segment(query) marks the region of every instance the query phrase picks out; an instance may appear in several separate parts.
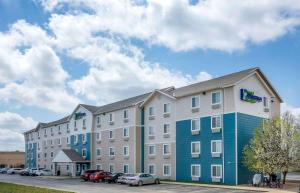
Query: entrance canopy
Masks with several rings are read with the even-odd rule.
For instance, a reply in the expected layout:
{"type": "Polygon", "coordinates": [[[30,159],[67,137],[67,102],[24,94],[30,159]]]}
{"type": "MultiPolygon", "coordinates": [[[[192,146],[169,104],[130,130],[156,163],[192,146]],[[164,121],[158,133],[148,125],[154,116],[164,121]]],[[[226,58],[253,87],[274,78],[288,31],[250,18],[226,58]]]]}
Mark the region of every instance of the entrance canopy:
{"type": "Polygon", "coordinates": [[[82,157],[73,149],[62,149],[55,157],[52,161],[54,163],[88,163],[91,161],[87,160],[86,160],[82,157]]]}

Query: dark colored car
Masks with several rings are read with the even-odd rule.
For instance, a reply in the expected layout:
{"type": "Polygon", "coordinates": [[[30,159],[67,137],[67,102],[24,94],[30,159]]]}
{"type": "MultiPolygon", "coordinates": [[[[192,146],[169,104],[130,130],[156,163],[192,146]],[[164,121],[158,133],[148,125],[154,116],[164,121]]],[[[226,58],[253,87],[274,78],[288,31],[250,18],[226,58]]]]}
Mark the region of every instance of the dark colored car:
{"type": "Polygon", "coordinates": [[[111,174],[112,173],[108,172],[100,171],[101,172],[96,172],[92,175],[90,175],[90,181],[95,182],[97,182],[104,181],[104,180],[107,176],[111,174]]]}
{"type": "Polygon", "coordinates": [[[119,177],[123,176],[125,174],[123,173],[113,173],[109,175],[108,175],[104,178],[105,182],[110,183],[116,183],[119,177]]]}
{"type": "Polygon", "coordinates": [[[30,169],[27,168],[27,169],[22,170],[20,174],[22,176],[29,176],[30,169]]]}
{"type": "Polygon", "coordinates": [[[84,181],[88,181],[90,179],[90,175],[96,172],[103,171],[101,170],[84,170],[86,171],[82,171],[80,178],[84,180],[84,181]]]}

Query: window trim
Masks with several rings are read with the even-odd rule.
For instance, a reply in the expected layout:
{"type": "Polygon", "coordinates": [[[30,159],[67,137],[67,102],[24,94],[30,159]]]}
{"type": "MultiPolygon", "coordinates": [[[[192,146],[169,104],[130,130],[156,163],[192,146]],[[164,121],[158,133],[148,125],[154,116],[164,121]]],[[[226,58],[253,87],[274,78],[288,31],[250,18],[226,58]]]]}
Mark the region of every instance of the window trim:
{"type": "Polygon", "coordinates": [[[263,98],[263,107],[265,108],[269,108],[270,107],[269,98],[265,96],[263,98]],[[266,105],[265,106],[265,104],[266,104],[266,105]]]}
{"type": "Polygon", "coordinates": [[[193,155],[197,155],[201,154],[201,142],[199,141],[192,141],[191,144],[191,154],[193,155]],[[199,148],[199,153],[197,153],[193,152],[193,144],[198,144],[199,148]]]}
{"type": "Polygon", "coordinates": [[[129,169],[129,164],[123,164],[123,173],[125,174],[129,174],[129,169]],[[125,172],[124,167],[125,166],[127,166],[127,170],[128,170],[127,172],[125,172]]]}
{"type": "Polygon", "coordinates": [[[148,136],[155,136],[155,127],[153,126],[148,126],[148,136]],[[150,134],[150,127],[154,128],[153,129],[153,134],[150,134]]]}
{"type": "Polygon", "coordinates": [[[102,152],[101,153],[102,149],[100,148],[96,148],[96,154],[97,158],[101,157],[102,155],[101,156],[102,152]],[[100,155],[98,155],[98,149],[100,151],[100,155]]]}
{"type": "Polygon", "coordinates": [[[101,136],[101,131],[100,131],[96,133],[96,140],[97,142],[101,141],[102,135],[101,136]],[[98,137],[99,135],[99,139],[98,137]]]}
{"type": "Polygon", "coordinates": [[[109,172],[114,173],[115,172],[115,164],[113,163],[109,163],[109,172]],[[111,171],[111,166],[113,166],[113,169],[114,171],[111,171]]]}
{"type": "Polygon", "coordinates": [[[156,165],[151,163],[152,164],[148,164],[148,173],[151,175],[156,175],[156,165]],[[153,166],[154,172],[155,173],[150,173],[150,166],[153,166]]]}
{"type": "Polygon", "coordinates": [[[222,92],[219,90],[211,92],[211,105],[221,105],[222,103],[222,92]],[[220,93],[220,99],[219,103],[213,103],[213,94],[217,94],[215,93],[220,93]]]}
{"type": "Polygon", "coordinates": [[[148,144],[148,155],[151,156],[155,156],[156,154],[156,145],[154,144],[148,144]],[[150,147],[154,147],[154,151],[153,154],[150,154],[150,147]]]}
{"type": "Polygon", "coordinates": [[[116,152],[115,151],[115,147],[111,147],[113,146],[109,147],[109,156],[113,156],[115,156],[116,152]],[[111,148],[113,150],[114,154],[112,155],[111,154],[111,148]]]}
{"type": "Polygon", "coordinates": [[[109,118],[108,122],[110,123],[114,122],[114,113],[109,113],[109,118]]]}
{"type": "Polygon", "coordinates": [[[163,106],[163,114],[170,114],[171,112],[171,104],[169,101],[168,103],[164,103],[163,106]],[[169,112],[165,112],[165,105],[169,105],[169,112]]]}
{"type": "Polygon", "coordinates": [[[171,144],[170,143],[167,143],[163,144],[163,155],[171,155],[171,144]],[[169,151],[170,149],[169,153],[165,153],[165,146],[169,146],[169,151]]]}
{"type": "Polygon", "coordinates": [[[200,131],[200,129],[201,125],[200,126],[201,122],[200,124],[200,119],[198,118],[192,118],[191,121],[191,129],[192,133],[194,131],[200,131]],[[198,128],[195,130],[193,130],[193,121],[196,120],[197,120],[198,124],[198,128]]]}
{"type": "Polygon", "coordinates": [[[114,139],[115,136],[114,131],[115,130],[109,130],[109,139],[114,139]],[[111,131],[112,133],[112,138],[110,135],[111,131]]]}
{"type": "Polygon", "coordinates": [[[191,96],[191,109],[195,109],[200,108],[200,95],[194,95],[196,96],[191,96]],[[194,107],[193,106],[193,98],[198,98],[198,106],[194,107]]]}
{"type": "Polygon", "coordinates": [[[163,176],[168,177],[170,177],[172,174],[172,169],[171,164],[163,164],[163,176]],[[165,167],[165,166],[169,166],[169,174],[165,174],[165,169],[164,171],[165,167]]]}
{"type": "Polygon", "coordinates": [[[148,116],[151,117],[155,116],[155,110],[154,106],[150,106],[148,109],[148,116]],[[151,107],[153,110],[153,114],[151,116],[150,111],[151,107]]]}
{"type": "Polygon", "coordinates": [[[222,116],[220,115],[215,115],[211,116],[211,130],[217,129],[221,129],[222,127],[222,116]],[[213,127],[213,120],[214,118],[218,118],[219,116],[220,120],[220,127],[213,127]]]}
{"type": "Polygon", "coordinates": [[[123,146],[123,156],[129,156],[129,146],[127,145],[125,146],[123,146]],[[125,154],[124,148],[127,148],[127,154],[125,154]]]}
{"type": "Polygon", "coordinates": [[[123,138],[127,138],[130,137],[129,134],[129,127],[124,127],[123,130],[123,138]],[[124,130],[127,129],[127,134],[129,135],[125,136],[124,134],[124,130]]]}
{"type": "Polygon", "coordinates": [[[222,152],[222,140],[211,140],[211,153],[214,154],[221,154],[222,152]],[[213,143],[220,143],[221,147],[220,150],[221,148],[220,152],[213,152],[213,143]]]}
{"type": "Polygon", "coordinates": [[[96,164],[96,169],[102,170],[102,164],[96,164]],[[97,167],[100,166],[99,168],[97,167]]]}
{"type": "Polygon", "coordinates": [[[123,119],[125,120],[129,118],[129,110],[128,109],[124,109],[123,112],[123,119]],[[125,116],[125,111],[127,116],[126,118],[125,116]]]}
{"type": "Polygon", "coordinates": [[[85,143],[87,142],[87,133],[84,133],[81,135],[85,137],[82,137],[82,142],[85,143]]]}
{"type": "Polygon", "coordinates": [[[201,176],[201,164],[191,164],[191,177],[196,178],[200,178],[201,176]],[[199,171],[198,169],[199,172],[199,175],[198,176],[194,175],[193,174],[193,167],[199,167],[199,171]]]}
{"type": "Polygon", "coordinates": [[[170,133],[171,124],[169,123],[164,123],[163,126],[163,132],[164,136],[166,134],[171,134],[170,133]],[[165,132],[165,125],[169,125],[168,132],[166,133],[165,132]]]}
{"type": "Polygon", "coordinates": [[[211,167],[211,178],[214,178],[221,179],[223,174],[222,171],[223,173],[222,165],[218,164],[212,164],[211,167]],[[220,167],[221,168],[220,172],[220,176],[213,176],[213,167],[220,167]]]}
{"type": "Polygon", "coordinates": [[[87,148],[82,148],[82,152],[81,153],[82,157],[87,157],[87,148]],[[83,154],[84,150],[86,155],[84,156],[83,154]]]}

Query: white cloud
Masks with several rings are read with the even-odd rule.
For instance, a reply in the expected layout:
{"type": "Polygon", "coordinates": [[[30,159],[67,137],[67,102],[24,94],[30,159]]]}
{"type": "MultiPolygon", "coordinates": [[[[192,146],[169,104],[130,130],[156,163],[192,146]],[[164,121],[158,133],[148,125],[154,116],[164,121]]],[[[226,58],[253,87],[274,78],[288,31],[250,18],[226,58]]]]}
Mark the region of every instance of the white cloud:
{"type": "Polygon", "coordinates": [[[54,111],[63,113],[68,112],[73,109],[79,101],[79,100],[67,92],[65,83],[69,76],[67,72],[62,67],[60,60],[52,46],[53,46],[53,39],[42,29],[40,27],[29,24],[22,20],[13,24],[7,33],[0,33],[0,83],[4,83],[4,87],[0,87],[0,101],[5,102],[16,102],[26,106],[36,106],[54,111]]]}
{"type": "Polygon", "coordinates": [[[0,112],[0,151],[4,151],[10,150],[8,151],[23,150],[24,152],[24,137],[22,133],[27,130],[34,128],[36,126],[37,122],[30,117],[23,117],[20,115],[15,113],[9,112],[0,112]]]}
{"type": "Polygon", "coordinates": [[[300,118],[300,107],[295,107],[286,103],[282,103],[281,106],[281,112],[283,113],[287,111],[291,112],[293,115],[299,118],[300,118]]]}
{"type": "MultiPolygon", "coordinates": [[[[54,15],[49,25],[53,27],[52,23],[58,23],[54,20],[67,21],[75,16],[78,24],[85,23],[85,28],[76,28],[77,22],[74,26],[78,35],[74,42],[81,41],[82,37],[86,37],[84,33],[85,29],[95,32],[107,32],[116,34],[126,37],[142,39],[152,44],[164,45],[175,51],[182,51],[195,49],[199,48],[204,49],[213,49],[231,52],[237,50],[244,49],[248,43],[260,44],[269,41],[271,41],[292,31],[296,26],[300,24],[300,4],[298,0],[275,1],[271,0],[251,1],[253,0],[238,1],[232,0],[226,1],[212,0],[200,1],[195,5],[190,5],[188,0],[176,0],[170,1],[150,0],[143,4],[128,0],[112,0],[108,1],[86,0],[65,0],[59,1],[45,0],[41,0],[46,10],[54,12],[62,7],[70,11],[65,15],[54,15]]],[[[68,30],[72,36],[76,32],[68,30]]],[[[59,26],[65,26],[64,21],[59,26]]]]}

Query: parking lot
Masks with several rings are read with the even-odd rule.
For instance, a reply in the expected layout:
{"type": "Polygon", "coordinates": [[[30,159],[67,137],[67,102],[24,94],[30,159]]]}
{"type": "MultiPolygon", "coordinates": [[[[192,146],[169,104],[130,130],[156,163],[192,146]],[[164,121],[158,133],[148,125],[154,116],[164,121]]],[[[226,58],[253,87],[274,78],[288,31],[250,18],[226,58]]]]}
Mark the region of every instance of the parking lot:
{"type": "Polygon", "coordinates": [[[155,185],[147,185],[140,187],[131,187],[127,185],[111,184],[101,183],[83,182],[79,179],[47,179],[39,177],[34,177],[15,175],[0,174],[0,181],[2,182],[19,183],[29,185],[45,187],[65,190],[72,191],[80,193],[99,193],[100,191],[103,193],[127,193],[136,192],[151,193],[155,192],[160,193],[177,193],[181,192],[206,193],[217,193],[221,192],[224,193],[228,192],[235,193],[247,193],[247,191],[230,190],[226,189],[212,188],[208,188],[192,186],[178,185],[163,184],[155,185]]]}

